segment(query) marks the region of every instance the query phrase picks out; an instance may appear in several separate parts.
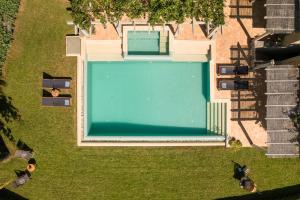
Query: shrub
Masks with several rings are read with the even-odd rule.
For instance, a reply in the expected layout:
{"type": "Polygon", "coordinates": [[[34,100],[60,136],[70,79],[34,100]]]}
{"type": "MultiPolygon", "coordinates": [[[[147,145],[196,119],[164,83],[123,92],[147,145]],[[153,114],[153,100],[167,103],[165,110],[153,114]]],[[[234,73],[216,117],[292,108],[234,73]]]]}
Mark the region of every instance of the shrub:
{"type": "Polygon", "coordinates": [[[235,149],[240,149],[242,146],[242,144],[240,140],[238,140],[234,137],[233,137],[229,139],[229,143],[230,147],[234,148],[235,149]]]}
{"type": "Polygon", "coordinates": [[[161,24],[173,21],[179,23],[183,23],[186,17],[194,18],[208,22],[215,26],[224,24],[224,14],[223,10],[224,4],[223,0],[125,0],[70,0],[71,4],[71,15],[73,16],[74,22],[84,29],[88,29],[92,20],[98,19],[101,23],[105,24],[108,22],[113,23],[121,19],[122,15],[126,15],[132,19],[148,15],[148,23],[153,24],[161,24]]]}
{"type": "Polygon", "coordinates": [[[298,104],[294,110],[290,111],[289,116],[292,120],[294,124],[295,128],[295,131],[299,132],[298,133],[298,135],[294,138],[291,139],[290,142],[298,142],[298,145],[300,145],[300,106],[298,101],[298,104]]]}
{"type": "Polygon", "coordinates": [[[21,0],[15,0],[3,1],[1,0],[0,3],[0,75],[2,75],[2,67],[5,61],[6,55],[8,50],[10,46],[10,43],[13,37],[14,23],[18,9],[20,1],[21,0]]]}

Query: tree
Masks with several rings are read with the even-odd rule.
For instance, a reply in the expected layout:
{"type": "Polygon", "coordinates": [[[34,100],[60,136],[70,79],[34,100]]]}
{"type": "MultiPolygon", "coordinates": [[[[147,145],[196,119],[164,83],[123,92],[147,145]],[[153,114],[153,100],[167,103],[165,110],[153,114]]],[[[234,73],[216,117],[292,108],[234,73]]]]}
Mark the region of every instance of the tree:
{"type": "Polygon", "coordinates": [[[139,18],[148,15],[148,23],[153,25],[166,23],[174,21],[179,24],[184,22],[186,17],[195,18],[198,20],[204,20],[205,22],[209,22],[217,26],[224,24],[223,0],[71,0],[71,9],[74,22],[82,28],[87,29],[91,26],[91,21],[100,20],[101,23],[106,24],[107,22],[114,23],[120,20],[125,15],[132,19],[139,18]]]}

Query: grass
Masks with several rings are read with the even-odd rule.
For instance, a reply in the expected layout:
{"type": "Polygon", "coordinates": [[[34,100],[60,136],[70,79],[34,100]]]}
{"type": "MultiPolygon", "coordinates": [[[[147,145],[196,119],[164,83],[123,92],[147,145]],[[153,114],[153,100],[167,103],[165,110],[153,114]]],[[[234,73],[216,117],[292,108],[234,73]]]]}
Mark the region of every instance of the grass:
{"type": "MultiPolygon", "coordinates": [[[[44,1],[36,0],[23,0],[16,25],[15,39],[11,48],[6,65],[6,78],[7,82],[6,93],[13,98],[14,105],[19,109],[22,120],[12,125],[13,136],[21,139],[34,149],[38,167],[31,181],[21,188],[15,189],[9,187],[7,188],[31,200],[38,199],[140,199],[211,199],[246,194],[238,185],[237,181],[232,178],[233,170],[232,159],[251,168],[251,176],[262,191],[298,184],[300,179],[300,159],[269,159],[265,157],[263,152],[247,148],[237,151],[221,148],[193,148],[189,147],[173,148],[110,148],[88,147],[80,148],[76,146],[75,119],[75,105],[70,109],[41,107],[41,80],[43,72],[58,76],[70,76],[76,79],[76,64],[75,59],[65,57],[64,35],[72,31],[71,27],[67,27],[66,22],[70,18],[66,10],[67,1],[59,0],[44,1]]],[[[0,177],[14,178],[14,170],[25,168],[26,163],[20,160],[10,160],[12,161],[0,164],[0,177]]],[[[71,93],[75,97],[75,84],[73,80],[73,89],[71,93]]]]}

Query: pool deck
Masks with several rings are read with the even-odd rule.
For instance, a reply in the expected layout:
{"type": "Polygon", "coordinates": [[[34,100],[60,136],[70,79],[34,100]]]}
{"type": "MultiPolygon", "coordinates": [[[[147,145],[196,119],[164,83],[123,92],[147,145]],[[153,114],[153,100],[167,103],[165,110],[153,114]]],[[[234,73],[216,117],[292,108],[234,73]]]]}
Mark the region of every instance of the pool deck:
{"type": "MultiPolygon", "coordinates": [[[[215,38],[211,40],[207,39],[203,31],[199,25],[185,24],[181,25],[179,34],[171,35],[171,48],[176,52],[178,52],[177,59],[184,61],[193,59],[192,55],[196,55],[194,59],[199,61],[199,55],[203,55],[200,60],[208,59],[205,56],[209,55],[211,70],[211,89],[211,96],[213,101],[224,101],[228,103],[232,110],[229,115],[233,118],[236,118],[236,103],[235,99],[236,91],[218,91],[216,88],[216,81],[218,77],[216,71],[216,63],[235,63],[237,60],[233,58],[235,54],[234,50],[239,46],[247,50],[249,39],[265,32],[265,28],[253,28],[253,18],[242,18],[238,19],[230,16],[231,10],[229,6],[232,1],[226,1],[225,13],[226,19],[225,24],[216,34],[215,38]]],[[[114,61],[123,60],[122,39],[118,34],[113,25],[108,24],[105,29],[101,24],[95,24],[95,33],[91,37],[82,39],[82,53],[81,58],[78,58],[78,66],[83,66],[83,60],[114,61]]],[[[243,146],[266,146],[267,136],[266,132],[262,125],[262,121],[250,119],[248,120],[242,119],[230,120],[228,130],[229,135],[238,139],[242,142],[243,146]]],[[[83,88],[83,67],[78,67],[77,71],[78,77],[78,88],[83,88]]],[[[138,26],[128,25],[123,28],[125,32],[129,30],[149,30],[148,26],[138,26]]],[[[77,100],[78,104],[77,111],[82,110],[83,100],[83,94],[78,90],[77,100]]],[[[167,143],[160,143],[153,145],[153,143],[144,143],[145,146],[174,146],[173,144],[167,143]]],[[[255,107],[259,102],[255,100],[249,104],[242,104],[246,107],[255,107]]],[[[176,29],[176,25],[169,25],[162,28],[172,31],[176,29]]],[[[202,146],[206,144],[193,143],[189,143],[188,146],[202,146]]],[[[255,78],[255,73],[250,73],[246,78],[255,78]]],[[[78,112],[78,119],[83,118],[83,112],[78,112]]],[[[109,145],[108,143],[98,143],[98,146],[104,146],[109,145]]],[[[124,146],[138,146],[135,142],[124,146]]],[[[83,133],[83,129],[78,125],[78,132],[83,133]]],[[[78,139],[78,145],[82,145],[81,141],[82,135],[78,139]]],[[[162,27],[153,27],[154,30],[161,30],[162,27]]],[[[249,95],[247,91],[238,95],[249,95]]],[[[94,145],[86,142],[85,146],[94,145]]],[[[177,145],[187,145],[187,143],[182,143],[177,145]]],[[[241,59],[242,64],[246,61],[241,59]]],[[[239,110],[238,116],[242,115],[239,110]]],[[[247,113],[244,115],[252,115],[247,113]]],[[[118,143],[120,147],[123,145],[118,143]]]]}
{"type": "MultiPolygon", "coordinates": [[[[233,63],[237,61],[233,57],[235,56],[235,52],[233,52],[232,47],[236,47],[239,43],[242,48],[249,48],[248,43],[249,37],[253,38],[257,35],[263,34],[266,30],[263,28],[253,28],[253,18],[242,18],[238,19],[233,17],[226,17],[225,25],[222,28],[222,33],[219,31],[216,36],[216,63],[233,63]]],[[[242,142],[243,146],[251,146],[251,144],[258,146],[266,146],[267,136],[267,132],[263,127],[261,121],[255,120],[231,120],[231,127],[230,136],[234,137],[238,139],[242,142]]],[[[236,91],[216,91],[216,98],[225,98],[233,100],[233,97],[236,95],[236,91]]],[[[225,16],[230,16],[231,10],[229,6],[233,1],[226,1],[225,16]]],[[[247,104],[244,108],[256,106],[260,102],[254,101],[247,104]]],[[[252,96],[254,99],[254,95],[249,93],[248,91],[241,91],[239,95],[252,96]]],[[[246,115],[247,118],[252,118],[254,113],[239,113],[246,115]]],[[[244,78],[255,78],[255,73],[251,73],[244,78]]],[[[236,101],[232,101],[232,110],[237,108],[235,102],[236,101]]],[[[247,64],[244,59],[240,59],[242,64],[247,64]]],[[[232,118],[235,118],[235,114],[236,113],[232,112],[232,118]]],[[[218,76],[214,72],[215,80],[218,76]]],[[[245,103],[244,101],[239,103],[245,103]]],[[[243,2],[242,0],[239,2],[243,2]]]]}

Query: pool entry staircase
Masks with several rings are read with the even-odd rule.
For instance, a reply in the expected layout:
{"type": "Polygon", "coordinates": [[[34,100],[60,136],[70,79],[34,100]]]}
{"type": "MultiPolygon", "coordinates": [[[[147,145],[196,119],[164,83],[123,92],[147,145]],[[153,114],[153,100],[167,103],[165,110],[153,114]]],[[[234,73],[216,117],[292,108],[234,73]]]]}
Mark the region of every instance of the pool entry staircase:
{"type": "Polygon", "coordinates": [[[225,102],[208,102],[207,105],[207,128],[208,134],[212,135],[216,135],[214,136],[219,139],[216,139],[219,141],[220,138],[223,138],[223,140],[226,144],[227,132],[227,103],[225,102]]]}
{"type": "Polygon", "coordinates": [[[169,44],[168,43],[169,39],[168,38],[168,31],[160,31],[159,48],[160,46],[160,54],[168,54],[169,50],[168,49],[169,44]]]}

